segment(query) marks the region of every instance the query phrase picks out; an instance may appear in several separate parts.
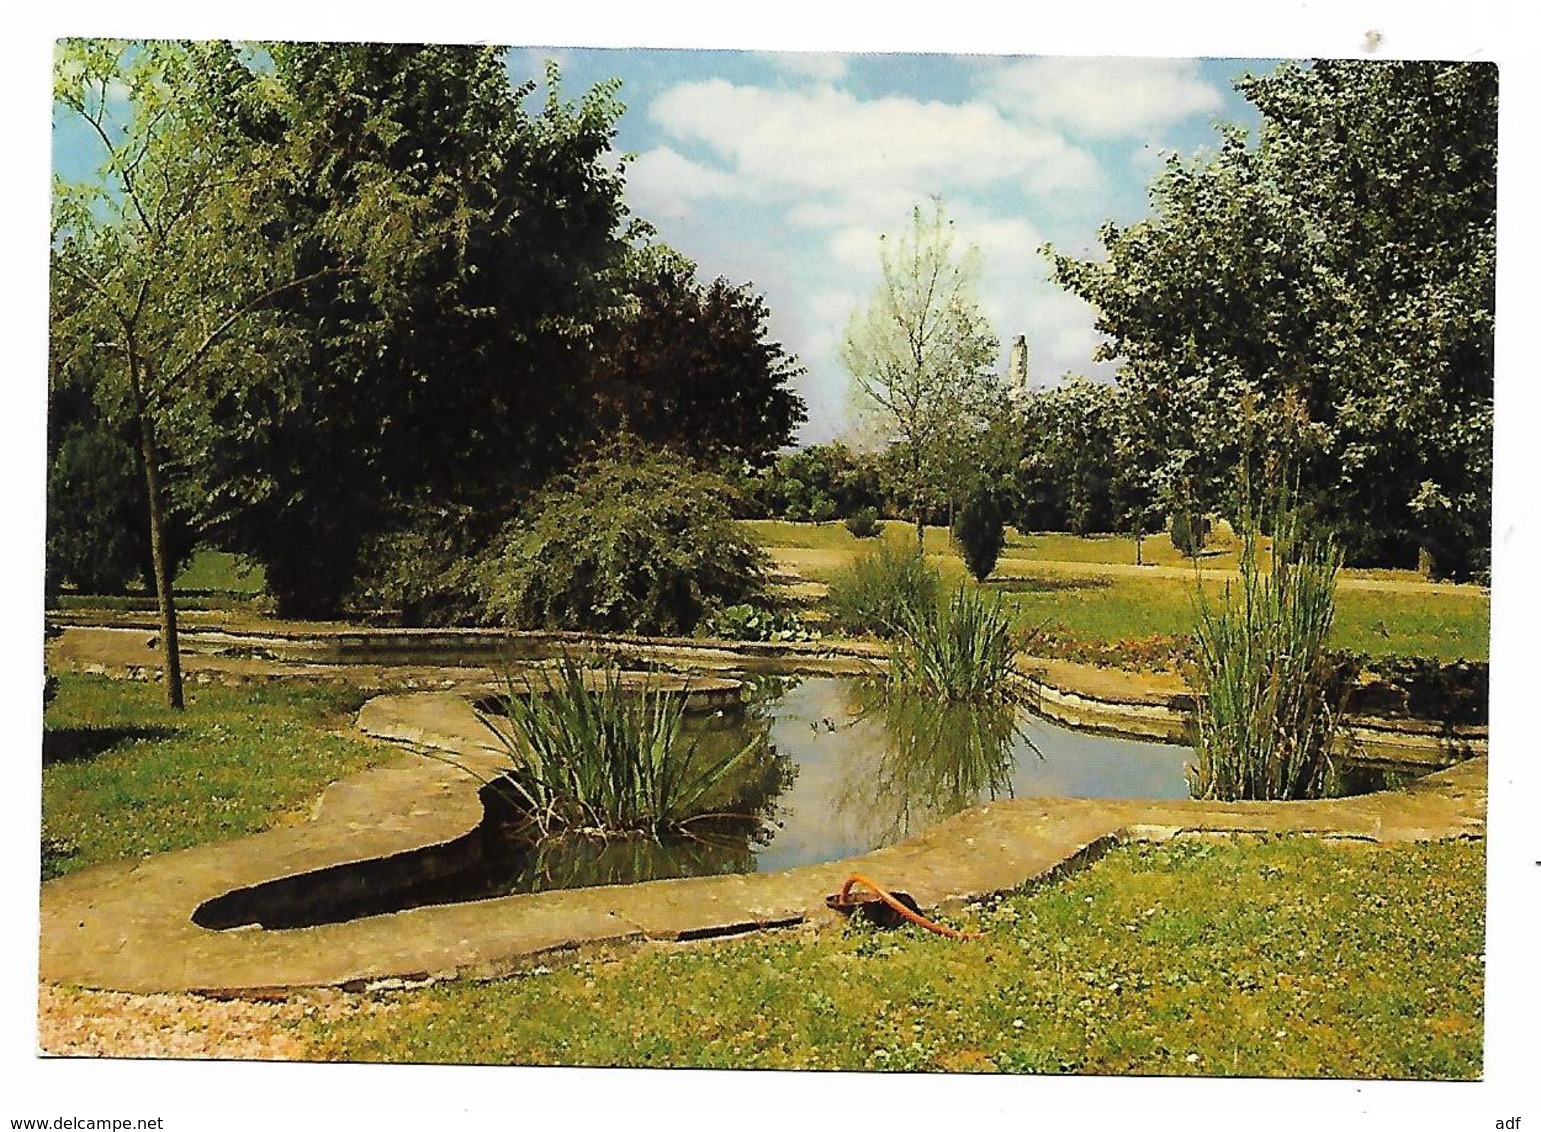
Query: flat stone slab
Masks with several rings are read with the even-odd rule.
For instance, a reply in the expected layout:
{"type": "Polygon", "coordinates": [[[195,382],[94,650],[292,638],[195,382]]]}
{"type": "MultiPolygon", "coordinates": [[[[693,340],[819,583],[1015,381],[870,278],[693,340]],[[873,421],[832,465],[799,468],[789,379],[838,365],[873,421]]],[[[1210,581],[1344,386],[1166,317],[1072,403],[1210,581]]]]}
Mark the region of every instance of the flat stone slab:
{"type": "Polygon", "coordinates": [[[44,884],[41,896],[41,977],[46,981],[140,993],[192,990],[226,992],[363,983],[382,979],[495,975],[519,967],[544,952],[596,943],[701,937],[828,918],[824,900],[853,871],[909,892],[927,909],[1004,891],[1051,876],[1121,840],[1164,839],[1187,832],[1297,832],[1389,842],[1483,835],[1485,829],[1487,764],[1481,757],[1421,779],[1405,789],[1345,799],[1289,803],[1146,802],[1025,798],[974,807],[895,846],[836,862],[777,872],[682,879],[522,895],[422,908],[303,929],[211,931],[191,919],[199,905],[234,888],[441,843],[470,832],[482,819],[477,777],[497,762],[497,747],[462,696],[431,694],[377,697],[360,713],[360,726],[372,734],[435,749],[435,758],[416,753],[337,782],[323,794],[311,821],[232,841],[88,869],[44,884]]]}

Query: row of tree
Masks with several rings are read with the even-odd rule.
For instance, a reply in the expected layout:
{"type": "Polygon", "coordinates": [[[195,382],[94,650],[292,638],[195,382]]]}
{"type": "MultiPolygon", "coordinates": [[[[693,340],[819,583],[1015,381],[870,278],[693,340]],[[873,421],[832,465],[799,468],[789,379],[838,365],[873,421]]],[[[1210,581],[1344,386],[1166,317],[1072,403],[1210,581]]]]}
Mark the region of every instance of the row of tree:
{"type": "Polygon", "coordinates": [[[486,544],[533,491],[619,432],[731,466],[759,465],[790,440],[804,409],[790,385],[799,368],[766,334],[764,301],[746,287],[697,281],[693,264],[668,249],[624,206],[624,163],[610,151],[621,106],[613,83],[566,101],[553,66],[541,101],[535,83],[512,84],[501,49],[367,44],[123,43],[91,40],[65,43],[56,64],[55,105],[61,127],[92,138],[102,158],[98,175],[73,183],[56,178],[52,249],[50,559],[52,581],[97,586],[148,570],[160,600],[169,671],[175,669],[175,617],[169,589],[178,554],[198,538],[259,561],[284,614],[337,614],[361,586],[386,584],[390,549],[432,543],[486,544]]]}
{"type": "Polygon", "coordinates": [[[1151,186],[1151,215],[1134,225],[1102,227],[1103,254],[1082,260],[1045,247],[1055,280],[1096,308],[1102,359],[1119,361],[1116,388],[1078,381],[1028,397],[1010,411],[994,368],[999,348],[974,294],[979,268],[976,248],[956,255],[940,201],[928,217],[917,207],[909,232],[880,252],[881,281],[869,305],[853,315],[842,349],[857,405],[899,456],[899,482],[916,524],[941,501],[994,490],[1024,527],[1145,531],[1158,515],[1237,514],[1239,468],[1255,462],[1269,481],[1288,486],[1317,524],[1333,532],[1351,564],[1424,565],[1461,578],[1486,570],[1491,517],[1494,277],[1496,245],[1497,74],[1491,64],[1323,61],[1238,81],[1262,117],[1257,137],[1229,127],[1217,152],[1190,159],[1173,156],[1151,186]]]}

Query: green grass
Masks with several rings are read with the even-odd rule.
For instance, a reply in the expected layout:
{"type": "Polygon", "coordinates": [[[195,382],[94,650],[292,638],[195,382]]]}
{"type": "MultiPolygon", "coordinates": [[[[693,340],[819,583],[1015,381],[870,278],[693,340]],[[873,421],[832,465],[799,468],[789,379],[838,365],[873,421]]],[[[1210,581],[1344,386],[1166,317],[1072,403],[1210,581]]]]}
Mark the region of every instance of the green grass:
{"type": "Polygon", "coordinates": [[[785,933],[582,961],[490,983],[454,983],[395,996],[386,1009],[303,1025],[316,1057],[360,1061],[1073,1073],[1471,1079],[1482,1073],[1483,844],[1454,842],[1398,847],[1327,845],[1304,837],[1265,841],[1123,847],[1072,879],[962,916],[988,935],[962,944],[910,930],[880,934],[862,930],[785,933]]]}
{"type": "Polygon", "coordinates": [[[164,706],[160,686],[66,673],[45,716],[42,795],[45,841],[44,876],[58,875],[96,864],[237,837],[302,817],[327,784],[372,764],[396,757],[399,751],[351,732],[351,714],[365,697],[359,692],[288,685],[189,688],[187,712],[178,715],[164,706]]]}
{"type": "MultiPolygon", "coordinates": [[[[1035,565],[1039,563],[1113,564],[1133,562],[1133,539],[1113,536],[1078,537],[1066,534],[1021,534],[1009,530],[1006,552],[986,588],[1002,592],[1021,630],[1043,625],[1050,635],[1095,645],[1189,634],[1194,624],[1193,577],[1189,572],[1070,574],[1035,565]]],[[[1474,586],[1451,586],[1412,592],[1339,588],[1332,646],[1375,655],[1398,654],[1427,656],[1443,660],[1487,659],[1490,596],[1474,586]]],[[[839,523],[805,524],[765,520],[743,524],[764,547],[794,552],[798,571],[813,581],[831,582],[863,547],[839,523]]],[[[966,573],[943,528],[928,528],[927,559],[949,584],[961,580],[966,573]]],[[[1205,570],[1231,569],[1236,563],[1236,541],[1222,524],[1209,544],[1216,553],[1200,561],[1205,570]]],[[[1146,539],[1146,561],[1169,566],[1192,562],[1179,559],[1164,534],[1146,539]]],[[[1373,577],[1384,580],[1421,581],[1413,571],[1342,571],[1345,578],[1373,577]]],[[[911,545],[913,528],[888,520],[882,537],[895,545],[911,545]]],[[[1215,599],[1222,593],[1223,579],[1205,577],[1204,588],[1215,599]]]]}
{"type": "Polygon", "coordinates": [[[220,551],[204,549],[195,553],[175,580],[174,589],[178,591],[210,592],[252,597],[266,593],[265,569],[259,563],[253,563],[243,557],[220,551]]]}
{"type": "MultiPolygon", "coordinates": [[[[1191,633],[1195,617],[1191,580],[1156,577],[1070,577],[1043,572],[989,583],[989,588],[1003,590],[1021,628],[1043,627],[1086,641],[1111,642],[1161,635],[1173,636],[1191,633]]],[[[1337,614],[1330,641],[1332,647],[1377,655],[1398,654],[1427,656],[1443,660],[1484,659],[1488,656],[1489,596],[1471,589],[1436,594],[1406,593],[1340,588],[1336,596],[1337,614]]],[[[1223,592],[1223,580],[1205,578],[1204,591],[1215,601],[1223,592]]]]}

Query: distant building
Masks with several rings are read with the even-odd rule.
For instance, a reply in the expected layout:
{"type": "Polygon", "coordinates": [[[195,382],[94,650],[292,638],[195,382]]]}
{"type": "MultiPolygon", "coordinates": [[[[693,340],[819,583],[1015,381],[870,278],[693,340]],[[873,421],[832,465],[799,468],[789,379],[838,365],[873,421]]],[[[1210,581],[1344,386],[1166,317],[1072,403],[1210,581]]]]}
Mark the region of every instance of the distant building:
{"type": "Polygon", "coordinates": [[[1019,335],[1013,340],[1010,350],[1006,380],[1006,392],[1011,401],[1020,407],[1029,395],[1028,346],[1024,335],[1019,335]]]}

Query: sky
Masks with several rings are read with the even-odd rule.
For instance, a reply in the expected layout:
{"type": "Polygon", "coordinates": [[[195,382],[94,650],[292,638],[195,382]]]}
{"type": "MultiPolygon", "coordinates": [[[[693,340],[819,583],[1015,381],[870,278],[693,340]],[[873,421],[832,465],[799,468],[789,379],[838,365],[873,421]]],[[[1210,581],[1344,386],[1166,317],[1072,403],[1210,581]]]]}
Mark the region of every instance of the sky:
{"type": "Polygon", "coordinates": [[[798,386],[810,413],[799,440],[816,444],[846,432],[848,375],[838,356],[850,314],[870,301],[879,278],[879,236],[902,234],[914,208],[940,196],[955,227],[957,252],[976,244],[983,257],[978,299],[1001,344],[1000,371],[1015,336],[1026,336],[1032,384],[1053,384],[1069,373],[1111,379],[1113,364],[1092,362],[1099,340],[1091,307],[1050,282],[1044,244],[1077,255],[1095,254],[1100,224],[1132,222],[1147,213],[1147,187],[1167,153],[1190,155],[1218,143],[1217,122],[1256,128],[1257,114],[1232,88],[1237,75],[1270,71],[1278,60],[1083,58],[975,55],[522,48],[509,53],[509,71],[515,82],[542,77],[548,57],[561,64],[563,94],[571,98],[608,77],[622,81],[617,153],[630,154],[626,194],[631,211],[656,225],[662,240],[696,260],[703,281],[720,275],[764,293],[771,313],[769,333],[807,369],[798,386]]]}

